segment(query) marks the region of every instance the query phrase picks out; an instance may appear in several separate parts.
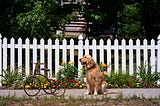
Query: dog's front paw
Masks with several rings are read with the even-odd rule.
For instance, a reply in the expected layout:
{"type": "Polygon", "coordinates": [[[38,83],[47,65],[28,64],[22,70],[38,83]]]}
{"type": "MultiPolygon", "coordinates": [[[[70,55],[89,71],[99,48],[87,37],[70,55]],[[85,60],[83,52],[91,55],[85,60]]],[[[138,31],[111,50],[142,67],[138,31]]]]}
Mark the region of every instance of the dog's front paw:
{"type": "Polygon", "coordinates": [[[96,92],[94,92],[95,97],[97,95],[99,94],[96,92]]]}
{"type": "Polygon", "coordinates": [[[89,92],[86,92],[85,95],[89,95],[89,92]]]}

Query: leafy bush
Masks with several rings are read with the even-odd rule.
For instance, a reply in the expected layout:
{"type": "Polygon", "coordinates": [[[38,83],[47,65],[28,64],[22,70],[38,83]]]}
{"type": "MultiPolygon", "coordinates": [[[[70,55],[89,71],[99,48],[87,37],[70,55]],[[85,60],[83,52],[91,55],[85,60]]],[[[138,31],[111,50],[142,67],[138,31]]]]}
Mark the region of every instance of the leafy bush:
{"type": "Polygon", "coordinates": [[[154,71],[156,72],[152,72],[152,66],[144,64],[146,65],[142,66],[139,66],[138,69],[138,74],[137,72],[139,82],[143,84],[145,88],[146,87],[158,87],[157,82],[159,79],[160,81],[160,72],[154,71]]]}
{"type": "Polygon", "coordinates": [[[140,4],[136,3],[135,4],[129,5],[124,5],[124,9],[123,10],[118,12],[118,21],[119,19],[118,26],[119,26],[118,31],[118,35],[119,35],[126,38],[130,38],[132,35],[132,37],[136,37],[143,34],[144,29],[142,25],[141,24],[141,15],[139,14],[140,12],[140,4]]]}
{"type": "Polygon", "coordinates": [[[108,82],[107,87],[108,88],[122,88],[133,87],[134,84],[136,80],[135,81],[136,77],[134,75],[132,76],[128,75],[130,74],[116,73],[112,71],[110,76],[107,78],[107,84],[108,82]]]}
{"type": "Polygon", "coordinates": [[[78,69],[74,66],[74,62],[70,62],[66,63],[63,61],[61,64],[60,69],[59,67],[59,72],[58,72],[56,77],[57,77],[58,80],[63,81],[68,80],[72,80],[78,77],[78,69]]]}
{"type": "Polygon", "coordinates": [[[120,73],[116,73],[113,71],[112,71],[110,76],[108,76],[106,80],[107,82],[107,88],[145,88],[160,87],[157,83],[158,80],[160,80],[160,72],[154,71],[156,72],[152,72],[152,67],[149,65],[145,65],[143,66],[139,66],[138,69],[138,73],[137,73],[133,75],[126,74],[120,73]]]}
{"type": "Polygon", "coordinates": [[[100,69],[103,73],[104,75],[104,79],[107,80],[108,76],[108,67],[111,65],[107,64],[101,62],[99,65],[100,69]]]}
{"type": "Polygon", "coordinates": [[[3,71],[4,74],[0,76],[2,76],[2,84],[5,86],[9,87],[18,88],[22,87],[23,78],[22,74],[18,72],[18,68],[14,70],[8,70],[10,69],[4,70],[3,71]]]}
{"type": "MultiPolygon", "coordinates": [[[[80,79],[83,78],[84,78],[84,72],[82,76],[80,76],[81,78],[77,78],[78,76],[78,69],[74,66],[74,62],[69,62],[67,63],[63,61],[60,66],[59,69],[59,71],[56,76],[58,78],[56,79],[66,83],[68,89],[69,88],[85,88],[86,86],[86,84],[80,79]]],[[[83,72],[85,71],[80,71],[83,72]]]]}

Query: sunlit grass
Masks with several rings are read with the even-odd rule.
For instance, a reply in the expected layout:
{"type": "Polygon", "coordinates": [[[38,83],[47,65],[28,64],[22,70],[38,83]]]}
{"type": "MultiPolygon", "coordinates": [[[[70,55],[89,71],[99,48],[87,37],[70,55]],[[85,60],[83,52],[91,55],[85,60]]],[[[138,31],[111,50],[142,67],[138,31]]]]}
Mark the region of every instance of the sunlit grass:
{"type": "Polygon", "coordinates": [[[153,105],[158,106],[160,102],[160,99],[158,98],[151,98],[147,99],[138,97],[135,95],[131,96],[128,98],[124,98],[122,94],[120,94],[114,99],[113,99],[107,96],[96,97],[92,96],[91,98],[86,98],[86,96],[84,95],[76,97],[75,96],[71,96],[65,97],[66,96],[58,97],[53,96],[47,97],[48,96],[39,97],[39,96],[31,98],[32,97],[16,97],[16,95],[10,96],[12,95],[5,96],[1,96],[0,99],[0,106],[77,106],[81,105],[98,106],[96,105],[100,106],[113,105],[117,105],[122,104],[120,105],[127,106],[129,104],[133,106],[138,103],[138,104],[143,105],[153,105]]]}

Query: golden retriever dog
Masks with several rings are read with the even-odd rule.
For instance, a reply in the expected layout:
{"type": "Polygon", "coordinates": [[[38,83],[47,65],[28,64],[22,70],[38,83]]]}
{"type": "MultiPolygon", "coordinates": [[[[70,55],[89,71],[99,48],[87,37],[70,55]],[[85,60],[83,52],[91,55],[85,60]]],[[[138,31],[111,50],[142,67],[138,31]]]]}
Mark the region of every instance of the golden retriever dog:
{"type": "Polygon", "coordinates": [[[105,90],[106,86],[106,81],[105,83],[104,78],[103,71],[102,73],[98,65],[91,56],[92,55],[86,55],[84,56],[78,60],[82,63],[81,64],[86,66],[86,78],[87,90],[86,94],[88,95],[94,93],[94,95],[102,94],[104,93],[106,89],[105,90]]]}

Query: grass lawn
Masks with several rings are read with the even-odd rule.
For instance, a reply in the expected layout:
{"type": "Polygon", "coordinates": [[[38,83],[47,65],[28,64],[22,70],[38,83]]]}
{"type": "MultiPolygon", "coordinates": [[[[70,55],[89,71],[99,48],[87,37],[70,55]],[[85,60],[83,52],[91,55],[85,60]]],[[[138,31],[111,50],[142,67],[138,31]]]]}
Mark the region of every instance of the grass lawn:
{"type": "Polygon", "coordinates": [[[71,97],[66,99],[65,97],[59,97],[61,98],[55,97],[44,97],[26,98],[24,97],[20,98],[13,96],[8,96],[4,97],[0,97],[0,106],[160,106],[160,99],[155,98],[147,99],[139,98],[134,96],[130,98],[122,99],[121,96],[119,96],[115,99],[106,98],[94,99],[86,99],[82,97],[77,98],[71,97]]]}

